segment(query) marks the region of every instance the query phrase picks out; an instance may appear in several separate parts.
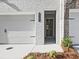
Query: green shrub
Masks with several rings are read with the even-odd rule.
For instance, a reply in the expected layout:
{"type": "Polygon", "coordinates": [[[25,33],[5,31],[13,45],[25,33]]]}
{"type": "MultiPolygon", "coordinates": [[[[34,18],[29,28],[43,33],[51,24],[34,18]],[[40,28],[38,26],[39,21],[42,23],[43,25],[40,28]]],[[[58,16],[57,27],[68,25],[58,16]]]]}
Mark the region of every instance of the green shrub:
{"type": "Polygon", "coordinates": [[[70,37],[69,36],[65,36],[63,42],[62,42],[64,46],[65,47],[69,47],[67,48],[72,47],[72,41],[70,37]]]}
{"type": "Polygon", "coordinates": [[[49,56],[55,58],[57,54],[56,51],[53,50],[49,52],[49,56]]]}

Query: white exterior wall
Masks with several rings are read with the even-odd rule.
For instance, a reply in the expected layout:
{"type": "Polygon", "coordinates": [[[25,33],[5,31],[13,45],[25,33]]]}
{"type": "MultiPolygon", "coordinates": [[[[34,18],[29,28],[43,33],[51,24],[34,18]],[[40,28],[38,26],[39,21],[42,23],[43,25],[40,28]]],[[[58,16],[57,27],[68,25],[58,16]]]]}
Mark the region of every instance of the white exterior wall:
{"type": "MultiPolygon", "coordinates": [[[[63,7],[64,9],[63,4],[63,0],[8,0],[9,2],[14,4],[22,11],[31,12],[35,12],[36,14],[36,44],[44,44],[44,10],[56,10],[56,42],[57,44],[60,43],[60,42],[63,37],[63,27],[64,29],[63,24],[63,19],[64,21],[63,14],[64,12],[63,7]],[[42,13],[41,14],[41,20],[43,21],[39,22],[38,21],[38,12],[42,13]]],[[[1,2],[0,5],[0,12],[19,12],[15,10],[17,8],[14,9],[8,5],[3,2],[1,2]]]]}

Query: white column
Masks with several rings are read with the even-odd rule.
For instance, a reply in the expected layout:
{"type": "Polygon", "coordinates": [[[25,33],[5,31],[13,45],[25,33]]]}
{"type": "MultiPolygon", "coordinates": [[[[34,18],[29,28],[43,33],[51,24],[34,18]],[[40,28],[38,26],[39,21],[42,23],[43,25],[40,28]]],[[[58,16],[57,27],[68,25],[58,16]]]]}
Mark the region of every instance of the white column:
{"type": "Polygon", "coordinates": [[[61,45],[61,40],[63,40],[64,34],[64,0],[60,0],[60,13],[61,11],[60,16],[61,17],[60,24],[60,43],[61,45]]]}

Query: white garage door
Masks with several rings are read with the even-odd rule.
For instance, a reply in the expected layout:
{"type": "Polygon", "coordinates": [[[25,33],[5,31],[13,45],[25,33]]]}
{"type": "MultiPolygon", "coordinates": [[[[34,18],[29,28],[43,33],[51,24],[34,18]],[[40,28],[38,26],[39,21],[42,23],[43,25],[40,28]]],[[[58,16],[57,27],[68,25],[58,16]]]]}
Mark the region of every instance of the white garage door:
{"type": "Polygon", "coordinates": [[[69,16],[70,17],[69,24],[69,34],[72,38],[73,44],[79,44],[79,10],[78,12],[75,10],[71,10],[69,16]]]}
{"type": "Polygon", "coordinates": [[[35,35],[36,37],[35,32],[36,34],[35,29],[35,15],[0,15],[0,43],[14,43],[12,44],[21,43],[34,43],[34,40],[36,39],[35,35]],[[6,33],[6,31],[7,31],[7,32],[6,33]]]}

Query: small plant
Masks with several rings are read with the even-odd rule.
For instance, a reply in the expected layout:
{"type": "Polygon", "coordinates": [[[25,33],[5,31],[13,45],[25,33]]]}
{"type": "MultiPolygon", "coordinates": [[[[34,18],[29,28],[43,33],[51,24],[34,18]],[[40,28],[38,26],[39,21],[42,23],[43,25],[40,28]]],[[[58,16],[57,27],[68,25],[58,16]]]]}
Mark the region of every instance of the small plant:
{"type": "Polygon", "coordinates": [[[55,58],[57,54],[56,51],[53,50],[49,52],[49,57],[55,58]]]}
{"type": "Polygon", "coordinates": [[[63,42],[62,42],[64,46],[64,47],[68,47],[68,48],[72,47],[72,42],[70,37],[69,36],[65,36],[63,42]]]}
{"type": "Polygon", "coordinates": [[[35,59],[34,56],[28,56],[27,59],[35,59]]]}

